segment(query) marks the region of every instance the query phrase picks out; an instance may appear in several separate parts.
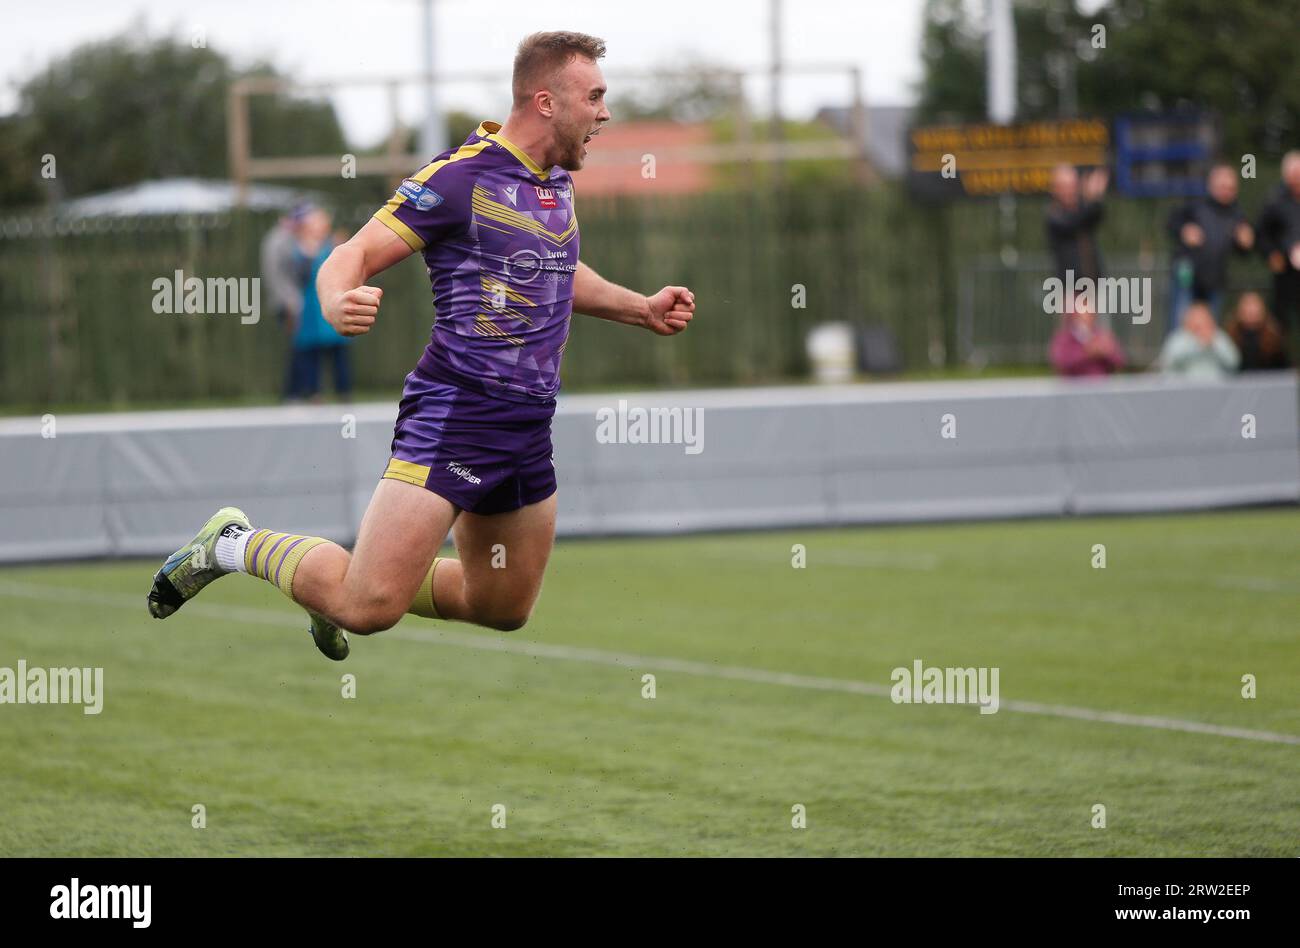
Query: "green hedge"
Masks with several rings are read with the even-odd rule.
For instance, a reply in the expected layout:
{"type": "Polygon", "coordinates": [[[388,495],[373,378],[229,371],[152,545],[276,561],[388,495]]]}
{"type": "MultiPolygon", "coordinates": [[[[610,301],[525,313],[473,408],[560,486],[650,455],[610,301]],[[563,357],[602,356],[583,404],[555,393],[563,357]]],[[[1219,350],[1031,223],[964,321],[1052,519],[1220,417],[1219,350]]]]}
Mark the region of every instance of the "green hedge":
{"type": "MultiPolygon", "coordinates": [[[[580,316],[571,334],[564,369],[565,388],[743,384],[796,378],[806,373],[803,338],[811,325],[831,319],[893,327],[908,367],[928,367],[937,337],[952,347],[957,272],[965,258],[999,248],[1003,213],[994,201],[937,209],[918,207],[896,184],[871,190],[840,186],[654,198],[587,199],[579,203],[583,260],[611,279],[648,292],[668,283],[686,283],[696,292],[698,317],[685,337],[669,340],[580,316]],[[805,286],[806,307],[792,307],[793,285],[805,286]]],[[[0,224],[0,404],[11,410],[76,404],[108,407],[230,399],[275,399],[281,390],[287,349],[285,334],[270,312],[256,325],[243,325],[237,316],[158,315],[152,311],[153,281],[181,269],[187,277],[257,277],[260,238],[273,221],[268,215],[238,214],[211,218],[147,220],[69,229],[29,225],[23,234],[14,218],[0,224]]],[[[432,312],[424,266],[415,258],[378,278],[387,293],[378,327],[353,346],[357,389],[396,392],[427,341],[432,312]]],[[[1105,251],[1168,253],[1162,226],[1167,203],[1111,201],[1102,237],[1105,251]]],[[[1027,253],[1043,253],[1042,201],[1020,201],[1015,209],[1016,245],[1027,253]]],[[[340,215],[339,225],[350,230],[364,221],[368,207],[340,215]]]]}

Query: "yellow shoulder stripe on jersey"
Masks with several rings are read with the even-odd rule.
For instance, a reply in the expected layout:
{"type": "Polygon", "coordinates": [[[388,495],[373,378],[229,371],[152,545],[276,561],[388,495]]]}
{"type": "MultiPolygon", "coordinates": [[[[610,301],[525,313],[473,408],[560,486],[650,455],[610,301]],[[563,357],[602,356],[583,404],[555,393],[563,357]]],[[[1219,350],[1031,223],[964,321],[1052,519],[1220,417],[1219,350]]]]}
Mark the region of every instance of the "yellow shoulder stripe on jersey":
{"type": "Polygon", "coordinates": [[[548,180],[550,169],[544,170],[529,156],[523,150],[500,134],[501,126],[498,122],[484,121],[480,125],[476,132],[477,135],[502,146],[521,162],[529,171],[542,180],[548,180]]]}
{"type": "Polygon", "coordinates": [[[487,142],[480,141],[472,144],[466,144],[461,146],[447,158],[431,162],[414,175],[411,178],[419,183],[424,183],[441,168],[450,163],[472,157],[483,151],[487,146],[487,142]]]}
{"type": "MultiPolygon", "coordinates": [[[[396,233],[415,251],[423,249],[425,243],[411,228],[396,217],[394,212],[403,204],[405,198],[397,192],[385,205],[372,216],[386,225],[396,233]]],[[[489,145],[485,140],[471,144],[463,145],[446,158],[431,162],[409,178],[423,185],[440,169],[453,162],[470,158],[482,152],[489,145]]]]}

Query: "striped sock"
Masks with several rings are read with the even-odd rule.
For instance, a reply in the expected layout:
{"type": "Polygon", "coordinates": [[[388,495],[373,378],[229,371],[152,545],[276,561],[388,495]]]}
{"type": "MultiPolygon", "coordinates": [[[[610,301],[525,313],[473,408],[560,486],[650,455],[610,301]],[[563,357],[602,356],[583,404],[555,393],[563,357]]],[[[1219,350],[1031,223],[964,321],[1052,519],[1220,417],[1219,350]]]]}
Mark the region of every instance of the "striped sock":
{"type": "Polygon", "coordinates": [[[297,566],[308,551],[327,541],[322,538],[280,533],[259,528],[247,541],[244,556],[245,571],[252,575],[262,578],[278,586],[284,594],[292,599],[292,582],[297,566]]]}
{"type": "Polygon", "coordinates": [[[446,558],[436,557],[415,598],[407,613],[429,618],[441,618],[433,601],[433,583],[434,575],[438,566],[446,558]]]}

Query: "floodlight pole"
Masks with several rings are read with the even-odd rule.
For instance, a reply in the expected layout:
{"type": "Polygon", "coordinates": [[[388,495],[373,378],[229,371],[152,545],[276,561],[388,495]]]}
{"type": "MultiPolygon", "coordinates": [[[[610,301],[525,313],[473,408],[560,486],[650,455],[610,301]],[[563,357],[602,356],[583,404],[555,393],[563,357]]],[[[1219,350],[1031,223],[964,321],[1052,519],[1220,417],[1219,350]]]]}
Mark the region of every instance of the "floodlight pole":
{"type": "Polygon", "coordinates": [[[444,119],[439,105],[434,76],[434,45],[435,31],[434,0],[422,0],[423,75],[425,111],[420,140],[420,150],[427,161],[446,148],[446,132],[444,119]]]}
{"type": "MultiPolygon", "coordinates": [[[[782,74],[781,21],[782,5],[781,0],[769,0],[769,31],[771,62],[770,73],[770,86],[771,114],[770,139],[773,144],[779,146],[783,139],[781,98],[782,74]]],[[[782,162],[779,156],[772,164],[772,182],[779,184],[781,180],[782,162]]]]}
{"type": "MultiPolygon", "coordinates": [[[[1016,99],[1017,69],[1015,24],[1010,0],[988,0],[989,28],[986,43],[987,57],[987,104],[989,122],[996,124],[1009,124],[1016,119],[1016,99]]],[[[1015,194],[1000,195],[1000,231],[1002,239],[1001,257],[1005,268],[1013,267],[1018,259],[1016,227],[1017,215],[1015,194]]]]}
{"type": "Polygon", "coordinates": [[[989,28],[986,42],[987,62],[986,82],[988,118],[990,122],[997,124],[1009,124],[1016,118],[1016,87],[1017,75],[1015,27],[1010,0],[988,0],[989,28]]]}

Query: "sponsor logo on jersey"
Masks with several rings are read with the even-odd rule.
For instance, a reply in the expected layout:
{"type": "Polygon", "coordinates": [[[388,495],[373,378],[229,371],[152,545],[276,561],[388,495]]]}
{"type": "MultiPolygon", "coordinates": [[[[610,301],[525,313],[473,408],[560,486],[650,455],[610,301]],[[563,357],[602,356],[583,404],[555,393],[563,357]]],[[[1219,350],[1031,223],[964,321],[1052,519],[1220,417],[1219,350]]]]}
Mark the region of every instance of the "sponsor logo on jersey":
{"type": "Polygon", "coordinates": [[[555,193],[553,189],[534,186],[539,200],[540,207],[544,209],[552,209],[558,206],[555,193]]]}
{"type": "Polygon", "coordinates": [[[403,195],[404,199],[412,203],[421,211],[427,211],[443,203],[443,196],[422,184],[411,179],[405,179],[396,191],[403,195]]]}
{"type": "Polygon", "coordinates": [[[546,283],[559,283],[566,282],[569,274],[575,273],[577,264],[567,262],[568,251],[560,250],[540,254],[533,249],[522,249],[510,255],[506,262],[506,274],[509,280],[518,284],[528,284],[540,278],[546,283]]]}
{"type": "Polygon", "coordinates": [[[536,251],[529,249],[522,249],[511,254],[507,261],[507,275],[514,282],[527,284],[532,282],[538,275],[540,271],[540,256],[536,251]]]}

